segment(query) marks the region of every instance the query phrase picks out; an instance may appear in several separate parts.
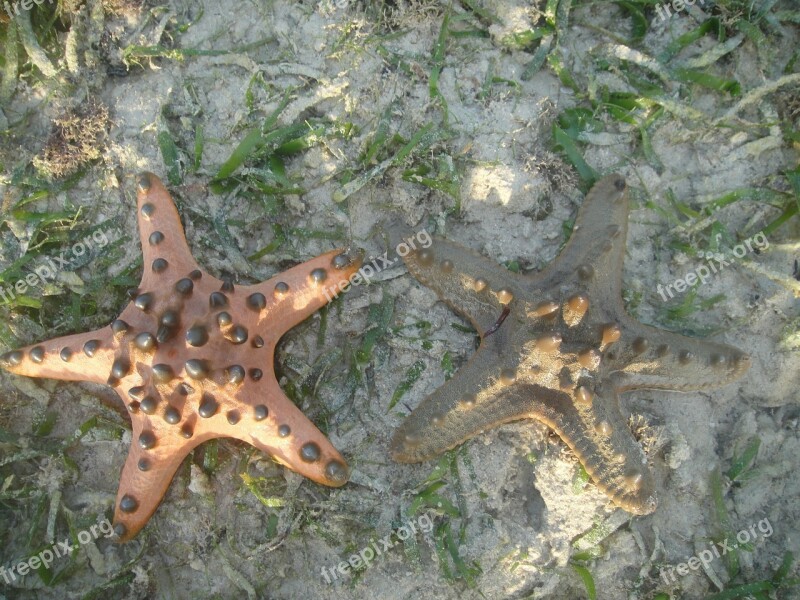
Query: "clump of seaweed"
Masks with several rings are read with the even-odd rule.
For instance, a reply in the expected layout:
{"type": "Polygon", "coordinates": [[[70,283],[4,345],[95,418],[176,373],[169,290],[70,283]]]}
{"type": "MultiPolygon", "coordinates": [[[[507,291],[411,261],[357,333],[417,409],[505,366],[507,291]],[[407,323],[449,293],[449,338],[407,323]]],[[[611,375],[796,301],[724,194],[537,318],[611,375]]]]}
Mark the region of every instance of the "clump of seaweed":
{"type": "Polygon", "coordinates": [[[73,174],[85,165],[100,158],[103,152],[109,120],[108,108],[93,99],[81,107],[69,109],[54,120],[54,129],[41,152],[33,160],[34,166],[42,175],[52,179],[60,179],[73,174]]]}

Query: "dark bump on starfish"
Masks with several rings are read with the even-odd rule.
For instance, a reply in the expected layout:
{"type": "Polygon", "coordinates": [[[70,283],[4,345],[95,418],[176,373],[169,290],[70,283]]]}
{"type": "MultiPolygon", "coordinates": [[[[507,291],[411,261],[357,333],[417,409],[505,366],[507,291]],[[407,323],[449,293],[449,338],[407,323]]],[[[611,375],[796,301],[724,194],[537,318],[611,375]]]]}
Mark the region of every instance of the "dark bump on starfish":
{"type": "Polygon", "coordinates": [[[149,431],[144,431],[139,437],[138,442],[141,448],[146,450],[151,449],[156,446],[156,438],[154,434],[149,431]]]}
{"type": "Polygon", "coordinates": [[[320,448],[318,444],[314,442],[308,442],[301,447],[300,454],[301,459],[305,462],[311,463],[315,462],[319,460],[321,456],[321,452],[320,448]]]}
{"type": "Polygon", "coordinates": [[[157,342],[155,336],[148,332],[144,332],[139,334],[135,337],[134,342],[135,346],[140,350],[144,352],[149,352],[155,349],[157,345],[157,342]]]}
{"type": "Polygon", "coordinates": [[[221,292],[212,292],[209,297],[209,304],[211,309],[223,308],[228,305],[228,299],[226,295],[221,292]]]}
{"type": "Polygon", "coordinates": [[[3,357],[3,362],[11,366],[15,366],[19,365],[22,361],[23,355],[21,351],[13,351],[6,353],[3,357]]]}
{"type": "Polygon", "coordinates": [[[278,431],[278,435],[283,438],[288,437],[291,433],[291,429],[289,425],[283,424],[279,426],[278,431]]]}
{"type": "Polygon", "coordinates": [[[140,409],[140,402],[136,401],[133,401],[129,403],[128,408],[129,412],[133,414],[138,413],[140,409]]]}
{"type": "Polygon", "coordinates": [[[131,369],[131,364],[129,360],[125,358],[117,358],[112,365],[111,372],[111,376],[117,379],[121,379],[129,373],[131,369]]]}
{"type": "Polygon", "coordinates": [[[188,344],[194,347],[202,347],[209,341],[209,335],[207,330],[204,326],[196,325],[186,331],[186,340],[188,344]]]}
{"type": "Polygon", "coordinates": [[[136,511],[138,507],[138,502],[132,496],[125,494],[120,501],[119,507],[122,512],[128,513],[132,513],[136,511]]]}
{"type": "Polygon", "coordinates": [[[100,340],[90,340],[85,343],[83,347],[83,351],[86,356],[91,358],[94,357],[97,351],[100,347],[100,340]]]}
{"type": "Polygon", "coordinates": [[[263,310],[267,306],[266,297],[261,293],[255,293],[247,297],[247,306],[251,309],[257,311],[263,310]]]}
{"type": "Polygon", "coordinates": [[[157,364],[152,366],[152,374],[154,382],[164,384],[169,382],[176,376],[171,366],[166,364],[157,364]]]}
{"type": "Polygon", "coordinates": [[[625,190],[626,186],[626,182],[624,178],[620,177],[616,177],[613,182],[614,186],[618,191],[622,191],[625,190]]]}
{"type": "Polygon", "coordinates": [[[249,371],[250,378],[254,381],[259,381],[263,377],[263,373],[262,369],[254,368],[249,371]]]}
{"type": "Polygon", "coordinates": [[[427,267],[433,263],[434,257],[433,251],[429,249],[424,249],[419,251],[417,255],[417,259],[420,265],[427,267]]]}
{"type": "Polygon", "coordinates": [[[579,266],[577,270],[578,275],[582,280],[587,280],[591,279],[594,275],[594,268],[590,265],[584,264],[579,266]]]}
{"type": "Polygon", "coordinates": [[[175,328],[170,327],[163,325],[158,328],[156,335],[157,342],[162,344],[167,342],[175,336],[176,332],[175,328]]]}
{"type": "Polygon", "coordinates": [[[137,297],[140,292],[141,291],[137,288],[130,288],[126,290],[126,295],[132,302],[137,297]]]}
{"type": "Polygon", "coordinates": [[[43,362],[45,355],[45,349],[41,346],[37,346],[29,351],[29,356],[32,361],[37,364],[41,364],[43,362]]]}
{"type": "Polygon", "coordinates": [[[139,309],[145,312],[150,308],[153,302],[153,295],[150,293],[142,293],[137,296],[133,304],[139,309]]]}
{"type": "Polygon", "coordinates": [[[175,425],[179,423],[181,418],[180,412],[173,406],[169,406],[165,411],[164,416],[164,420],[169,424],[175,425]]]}
{"type": "Polygon", "coordinates": [[[241,384],[244,380],[246,373],[244,368],[240,365],[232,365],[226,369],[226,376],[229,383],[236,385],[241,384]]]}
{"type": "Polygon", "coordinates": [[[235,410],[232,410],[227,413],[226,417],[229,424],[235,425],[239,422],[241,417],[239,412],[235,410]]]}
{"type": "Polygon", "coordinates": [[[114,532],[115,535],[119,538],[123,537],[127,532],[127,529],[124,524],[120,523],[116,523],[113,528],[114,532]]]}
{"type": "Polygon", "coordinates": [[[181,436],[185,438],[186,439],[190,439],[193,435],[193,429],[190,425],[186,424],[181,429],[181,436]]]}
{"type": "Polygon", "coordinates": [[[587,386],[581,385],[576,388],[574,398],[579,404],[588,405],[592,403],[593,395],[591,391],[587,386]]]}
{"type": "Polygon", "coordinates": [[[193,280],[193,281],[197,281],[201,279],[202,277],[202,271],[195,269],[189,273],[189,278],[193,280]]]}
{"type": "Polygon", "coordinates": [[[678,359],[679,363],[685,365],[692,361],[694,355],[691,351],[687,350],[681,350],[678,355],[678,359]]]}
{"type": "Polygon", "coordinates": [[[506,368],[501,371],[500,378],[500,384],[507,386],[513,384],[516,380],[517,375],[515,369],[511,368],[506,368]]]}
{"type": "Polygon", "coordinates": [[[195,391],[193,387],[188,384],[184,382],[177,386],[176,390],[180,395],[184,396],[188,396],[195,391]]]}
{"type": "Polygon", "coordinates": [[[327,273],[325,269],[321,268],[316,268],[311,271],[309,276],[310,280],[314,283],[318,284],[324,282],[327,278],[327,273]]]}
{"type": "Polygon", "coordinates": [[[131,399],[137,401],[141,401],[144,396],[144,388],[139,386],[129,388],[128,394],[131,399]]]}
{"type": "Polygon", "coordinates": [[[666,344],[661,344],[656,348],[655,353],[656,357],[660,358],[666,356],[669,352],[669,346],[666,344]]]}
{"type": "Polygon", "coordinates": [[[636,354],[640,354],[644,352],[648,349],[649,345],[648,340],[642,337],[637,337],[632,344],[632,348],[636,354]]]}
{"type": "Polygon", "coordinates": [[[261,421],[267,418],[269,413],[267,406],[263,405],[259,405],[254,408],[254,419],[257,421],[261,421]]]}
{"type": "Polygon", "coordinates": [[[717,353],[713,353],[709,358],[709,363],[711,367],[717,368],[721,367],[725,365],[727,361],[725,356],[717,353]]]}
{"type": "Polygon", "coordinates": [[[137,466],[140,471],[145,472],[149,470],[151,466],[151,465],[149,460],[145,458],[142,458],[138,460],[137,466]]]}
{"type": "Polygon", "coordinates": [[[476,396],[473,394],[465,394],[460,398],[459,403],[462,408],[469,409],[473,408],[476,404],[477,400],[476,396]]]}
{"type": "Polygon", "coordinates": [[[141,401],[140,406],[141,410],[146,414],[151,415],[155,413],[158,405],[158,400],[152,396],[148,396],[141,401]]]}
{"type": "Polygon", "coordinates": [[[232,280],[227,277],[223,279],[223,283],[220,289],[224,292],[233,292],[235,291],[235,287],[232,280]]]}
{"type": "Polygon", "coordinates": [[[200,380],[204,379],[209,375],[210,367],[207,361],[199,359],[191,359],[185,362],[186,373],[192,378],[196,380],[200,380]]]}
{"type": "Polygon", "coordinates": [[[449,260],[445,259],[446,260],[442,260],[440,264],[440,268],[443,273],[451,273],[454,267],[453,262],[449,260]]]}
{"type": "Polygon", "coordinates": [[[438,415],[434,415],[431,419],[431,424],[436,427],[440,427],[444,425],[445,419],[444,415],[440,414],[436,414],[438,415]]]}
{"type": "Polygon", "coordinates": [[[64,347],[60,352],[60,357],[63,362],[68,362],[72,359],[73,355],[73,351],[68,347],[64,347]]]}
{"type": "Polygon", "coordinates": [[[249,334],[247,329],[240,325],[236,325],[231,331],[228,339],[233,343],[238,345],[246,342],[248,338],[249,334]]]}
{"type": "Polygon", "coordinates": [[[349,475],[347,467],[344,464],[337,460],[332,460],[327,463],[325,470],[325,474],[328,479],[338,484],[342,484],[347,481],[349,475]]]}
{"type": "Polygon", "coordinates": [[[289,292],[289,285],[284,282],[277,282],[274,289],[274,294],[279,296],[284,295],[289,292]]]}
{"type": "Polygon", "coordinates": [[[142,206],[141,213],[142,215],[149,220],[155,212],[155,206],[151,203],[146,203],[142,206]]]}
{"type": "Polygon", "coordinates": [[[604,420],[599,422],[595,426],[595,430],[601,435],[608,437],[612,434],[613,430],[611,426],[607,421],[604,420]]]}
{"type": "Polygon", "coordinates": [[[178,312],[171,309],[164,312],[161,316],[159,320],[159,325],[167,327],[177,327],[180,321],[180,316],[178,312]]]}
{"type": "Polygon", "coordinates": [[[151,174],[146,172],[142,172],[137,177],[137,185],[140,191],[144,192],[148,192],[151,188],[152,185],[151,174]]]}
{"type": "Polygon", "coordinates": [[[337,255],[333,258],[331,263],[333,267],[338,270],[346,268],[351,262],[350,256],[345,253],[342,253],[337,255]]]}
{"type": "Polygon", "coordinates": [[[181,278],[175,285],[175,291],[183,296],[187,296],[191,294],[194,288],[194,284],[192,280],[188,278],[181,278]]]}
{"type": "Polygon", "coordinates": [[[148,241],[151,246],[156,246],[163,242],[165,238],[164,234],[160,231],[154,231],[149,237],[148,241]]]}
{"type": "Polygon", "coordinates": [[[168,266],[168,262],[162,258],[158,258],[153,261],[152,266],[152,271],[155,273],[161,273],[165,271],[168,266]]]}
{"type": "Polygon", "coordinates": [[[219,409],[219,405],[216,400],[212,395],[205,393],[200,404],[198,410],[199,415],[204,418],[209,418],[215,415],[219,409]]]}
{"type": "Polygon", "coordinates": [[[252,343],[253,348],[261,348],[265,345],[264,339],[260,336],[258,335],[253,338],[252,343]]]}
{"type": "Polygon", "coordinates": [[[118,319],[113,322],[111,326],[112,332],[116,335],[120,335],[126,333],[130,327],[128,323],[121,319],[118,319]]]}
{"type": "Polygon", "coordinates": [[[232,319],[231,315],[227,312],[222,311],[217,316],[217,323],[219,327],[226,327],[232,323],[232,319]]]}

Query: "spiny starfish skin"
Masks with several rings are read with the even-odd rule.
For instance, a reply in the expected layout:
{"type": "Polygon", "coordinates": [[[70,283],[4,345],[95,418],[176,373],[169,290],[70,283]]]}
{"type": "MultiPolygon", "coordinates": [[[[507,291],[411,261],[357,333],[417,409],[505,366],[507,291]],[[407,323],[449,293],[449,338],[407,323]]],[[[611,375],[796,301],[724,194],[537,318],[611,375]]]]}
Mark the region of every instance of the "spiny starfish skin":
{"type": "Polygon", "coordinates": [[[494,426],[518,419],[534,418],[552,428],[571,448],[596,484],[619,506],[632,513],[649,514],[657,508],[654,481],[643,452],[628,427],[619,407],[619,393],[640,388],[688,391],[722,385],[741,376],[750,366],[750,358],[732,346],[694,339],[641,324],[624,311],[621,294],[621,276],[625,247],[629,201],[625,179],[615,174],[600,180],[585,198],[570,239],[557,260],[540,273],[521,277],[455,243],[437,239],[429,249],[418,249],[404,257],[411,274],[434,291],[456,311],[466,316],[482,337],[478,351],[456,375],[423,401],[396,431],[391,444],[392,457],[399,462],[425,461],[494,426]]]}
{"type": "Polygon", "coordinates": [[[349,476],[346,462],[327,439],[283,393],[273,371],[274,351],[282,335],[335,297],[339,280],[346,279],[359,268],[361,260],[337,251],[328,252],[255,286],[234,286],[202,272],[190,252],[175,205],[159,178],[146,172],[138,178],[139,229],[144,258],[144,274],[135,298],[112,325],[97,331],[55,339],[3,355],[1,364],[11,372],[25,376],[109,384],[117,391],[132,416],[132,446],[122,472],[114,516],[115,530],[121,542],[133,538],[154,513],[181,462],[197,445],[214,438],[228,437],[242,440],[271,455],[278,462],[316,482],[330,486],[344,486],[349,476]]]}

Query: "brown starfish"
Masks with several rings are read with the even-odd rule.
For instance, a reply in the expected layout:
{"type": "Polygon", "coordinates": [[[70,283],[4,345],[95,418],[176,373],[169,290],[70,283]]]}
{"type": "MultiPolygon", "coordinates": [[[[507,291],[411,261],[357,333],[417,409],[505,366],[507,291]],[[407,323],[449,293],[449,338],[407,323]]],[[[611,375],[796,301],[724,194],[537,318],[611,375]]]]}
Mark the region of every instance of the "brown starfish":
{"type": "Polygon", "coordinates": [[[337,292],[338,282],[358,270],[361,260],[338,251],[328,252],[255,286],[237,286],[204,273],[192,257],[175,205],[159,178],[146,172],[138,178],[139,227],[145,267],[139,291],[117,320],[99,331],[63,337],[5,354],[1,362],[9,371],[26,376],[110,384],[118,393],[131,414],[133,443],[121,476],[114,518],[116,533],[123,542],[133,537],[147,522],[162,499],[179,465],[192,449],[210,439],[224,437],[240,439],[272,455],[276,461],[321,484],[340,487],[349,479],[347,464],[327,439],[283,393],[273,372],[274,350],[282,335],[328,302],[337,292]]]}
{"type": "Polygon", "coordinates": [[[399,462],[424,461],[455,446],[490,427],[521,418],[536,418],[549,426],[570,446],[597,485],[618,505],[632,513],[647,514],[656,508],[654,482],[644,455],[619,408],[618,393],[643,388],[687,391],[720,385],[740,377],[749,368],[749,357],[731,346],[689,338],[641,324],[625,313],[621,298],[621,273],[625,247],[628,210],[627,185],[620,175],[610,175],[597,183],[582,203],[571,238],[557,260],[537,275],[519,276],[449,241],[437,240],[430,248],[417,250],[404,257],[411,274],[430,287],[451,307],[466,316],[481,336],[481,346],[465,367],[421,403],[396,431],[391,444],[392,457],[399,462]]]}

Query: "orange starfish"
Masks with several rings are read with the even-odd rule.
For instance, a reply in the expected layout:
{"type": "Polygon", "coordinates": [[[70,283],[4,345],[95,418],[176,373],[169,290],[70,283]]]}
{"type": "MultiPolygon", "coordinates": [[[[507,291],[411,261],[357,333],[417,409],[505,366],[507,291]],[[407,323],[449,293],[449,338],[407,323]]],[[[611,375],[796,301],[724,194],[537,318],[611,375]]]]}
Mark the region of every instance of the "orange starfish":
{"type": "Polygon", "coordinates": [[[191,255],[175,205],[159,178],[146,172],[138,178],[139,225],[145,268],[140,286],[132,302],[110,326],[97,331],[59,338],[3,355],[0,362],[9,371],[26,376],[105,383],[115,388],[131,414],[133,443],[122,472],[114,516],[115,531],[121,541],[132,539],[154,513],[182,460],[198,445],[213,438],[228,437],[240,439],[272,455],[278,462],[319,483],[336,487],[346,484],[349,474],[345,461],[327,439],[283,393],[273,372],[274,351],[282,335],[335,297],[339,282],[357,271],[362,257],[351,257],[340,251],[331,251],[254,286],[236,286],[203,273],[191,255]]]}

